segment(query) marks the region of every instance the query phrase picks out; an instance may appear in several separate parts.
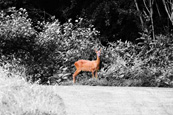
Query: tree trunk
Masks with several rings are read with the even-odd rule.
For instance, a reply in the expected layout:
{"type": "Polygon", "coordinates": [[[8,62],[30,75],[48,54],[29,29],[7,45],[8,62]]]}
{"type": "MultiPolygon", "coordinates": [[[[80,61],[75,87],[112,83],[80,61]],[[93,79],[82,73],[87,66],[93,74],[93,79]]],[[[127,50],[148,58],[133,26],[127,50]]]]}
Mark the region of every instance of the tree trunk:
{"type": "Polygon", "coordinates": [[[153,15],[153,6],[152,8],[154,0],[149,0],[150,14],[151,25],[152,33],[152,38],[155,39],[155,33],[154,28],[153,15]]]}
{"type": "Polygon", "coordinates": [[[172,9],[173,11],[172,7],[173,7],[171,3],[170,2],[171,6],[171,11],[169,11],[166,5],[166,4],[165,0],[162,0],[163,4],[165,8],[166,14],[167,12],[168,17],[172,24],[173,26],[173,12],[172,9]]]}
{"type": "MultiPolygon", "coordinates": [[[[144,30],[144,22],[142,18],[141,13],[139,16],[142,27],[142,30],[144,30]]],[[[136,0],[134,0],[135,5],[138,12],[140,13],[140,10],[138,4],[136,0]]]]}
{"type": "Polygon", "coordinates": [[[147,7],[146,0],[143,0],[143,2],[147,12],[149,12],[147,14],[150,19],[151,25],[151,30],[152,38],[155,39],[154,25],[153,18],[153,6],[154,0],[148,0],[148,5],[147,7]],[[148,9],[148,7],[149,7],[149,8],[148,9]]]}

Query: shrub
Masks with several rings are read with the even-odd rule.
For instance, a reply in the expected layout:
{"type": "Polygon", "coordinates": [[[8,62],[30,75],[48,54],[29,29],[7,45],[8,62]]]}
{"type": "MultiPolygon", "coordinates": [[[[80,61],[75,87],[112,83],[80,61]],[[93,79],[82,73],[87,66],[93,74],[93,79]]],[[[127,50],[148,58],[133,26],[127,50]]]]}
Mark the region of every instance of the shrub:
{"type": "Polygon", "coordinates": [[[172,68],[172,48],[172,40],[170,36],[165,36],[161,35],[156,37],[155,41],[149,36],[145,34],[143,34],[143,35],[140,39],[144,40],[140,43],[136,45],[129,42],[126,42],[118,41],[114,43],[110,43],[109,47],[104,51],[105,53],[103,58],[105,58],[104,62],[103,62],[105,66],[101,69],[100,73],[103,78],[105,78],[112,79],[111,84],[115,84],[113,82],[118,80],[122,81],[122,85],[126,85],[143,86],[172,86],[172,76],[171,72],[169,68],[172,68]]]}
{"type": "Polygon", "coordinates": [[[32,23],[30,18],[29,20],[26,10],[21,8],[22,9],[17,10],[14,8],[9,8],[6,12],[2,11],[0,13],[0,42],[1,54],[6,55],[12,55],[12,54],[20,58],[25,59],[29,58],[29,54],[31,53],[29,49],[33,49],[34,48],[34,44],[33,43],[35,40],[36,35],[36,31],[32,28],[32,23]]]}
{"type": "Polygon", "coordinates": [[[100,33],[91,25],[82,24],[84,19],[80,18],[73,24],[70,19],[67,23],[62,24],[56,19],[51,22],[39,22],[37,27],[43,27],[41,32],[36,32],[32,26],[32,22],[27,13],[25,9],[21,9],[17,10],[15,8],[11,8],[6,11],[1,11],[0,16],[1,23],[0,24],[0,43],[1,41],[0,47],[1,59],[3,55],[8,60],[15,60],[15,59],[19,60],[18,65],[23,65],[26,69],[26,73],[28,76],[27,80],[29,80],[32,82],[39,80],[41,80],[41,83],[47,83],[48,80],[52,78],[49,77],[56,76],[53,74],[56,74],[58,80],[65,76],[60,74],[66,73],[65,77],[69,76],[72,71],[73,63],[79,59],[93,59],[94,56],[95,58],[95,54],[92,50],[97,47],[102,45],[96,40],[96,36],[100,33]]]}
{"type": "Polygon", "coordinates": [[[72,79],[72,75],[75,71],[74,62],[79,59],[94,60],[96,57],[94,50],[96,48],[101,48],[101,68],[99,74],[99,80],[85,80],[90,78],[91,74],[81,74],[78,76],[84,76],[79,78],[82,83],[81,84],[99,85],[138,86],[173,86],[172,70],[173,60],[173,56],[172,35],[167,36],[157,35],[153,40],[149,34],[143,33],[138,44],[134,44],[130,42],[126,41],[124,42],[120,40],[116,42],[112,43],[108,43],[108,46],[103,46],[97,38],[100,33],[95,29],[93,25],[88,24],[85,20],[81,18],[77,19],[73,24],[70,19],[65,23],[61,23],[56,19],[54,19],[50,22],[38,22],[37,26],[33,27],[32,22],[27,13],[25,9],[21,9],[17,10],[15,8],[11,8],[6,11],[0,11],[0,56],[1,66],[3,66],[7,69],[13,72],[25,72],[27,80],[31,82],[39,81],[39,83],[46,84],[71,84],[70,80],[72,79]],[[36,27],[41,27],[39,33],[33,28],[38,28],[36,27]],[[68,83],[60,83],[66,81],[68,83]]]}
{"type": "Polygon", "coordinates": [[[124,75],[130,66],[132,66],[134,61],[135,61],[136,52],[135,51],[135,45],[131,44],[133,43],[127,42],[118,41],[114,43],[109,43],[109,47],[104,51],[103,57],[102,59],[104,67],[101,70],[101,74],[102,74],[106,77],[112,77],[119,78],[124,77],[124,75]]]}
{"type": "Polygon", "coordinates": [[[152,66],[156,66],[165,67],[171,64],[173,60],[173,47],[172,45],[173,41],[171,37],[172,36],[166,36],[160,35],[155,37],[157,38],[153,39],[149,36],[145,34],[144,33],[140,39],[144,40],[143,41],[142,43],[139,43],[139,47],[141,50],[139,56],[144,60],[147,65],[152,66]]]}
{"type": "Polygon", "coordinates": [[[22,8],[21,8],[18,10],[17,11],[14,7],[10,8],[5,11],[1,11],[0,14],[0,52],[1,64],[6,66],[7,64],[11,65],[7,68],[13,68],[13,72],[17,70],[17,72],[19,68],[27,67],[30,63],[31,64],[34,58],[34,52],[36,48],[37,47],[35,43],[36,41],[37,32],[33,29],[32,24],[32,22],[30,18],[28,18],[28,14],[26,10],[22,8]]]}
{"type": "Polygon", "coordinates": [[[79,59],[89,59],[93,58],[95,54],[92,50],[96,47],[98,47],[99,43],[94,36],[98,35],[98,31],[95,30],[91,24],[89,27],[82,27],[80,24],[82,23],[82,19],[79,19],[74,25],[70,20],[62,25],[58,20],[54,20],[53,22],[48,22],[44,25],[43,30],[43,31],[39,33],[37,40],[37,44],[45,49],[43,53],[46,54],[45,57],[41,55],[41,56],[38,61],[41,63],[42,67],[46,67],[44,71],[50,73],[49,69],[52,70],[50,77],[52,77],[51,76],[55,78],[54,74],[56,74],[57,79],[61,78],[62,71],[64,73],[71,78],[71,74],[74,70],[73,67],[74,69],[73,63],[79,59]],[[64,72],[64,68],[66,68],[65,70],[64,72]]]}

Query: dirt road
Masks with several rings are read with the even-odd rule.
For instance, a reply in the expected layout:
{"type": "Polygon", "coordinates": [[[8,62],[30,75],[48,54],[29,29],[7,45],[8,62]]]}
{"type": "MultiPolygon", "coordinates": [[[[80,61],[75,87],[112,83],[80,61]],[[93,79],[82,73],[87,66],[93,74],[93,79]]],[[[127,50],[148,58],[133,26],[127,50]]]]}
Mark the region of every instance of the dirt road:
{"type": "Polygon", "coordinates": [[[75,85],[77,86],[60,86],[56,87],[57,94],[63,99],[65,106],[67,114],[68,115],[173,115],[173,88],[156,88],[134,87],[102,87],[94,86],[96,87],[88,86],[81,86],[75,85]]]}

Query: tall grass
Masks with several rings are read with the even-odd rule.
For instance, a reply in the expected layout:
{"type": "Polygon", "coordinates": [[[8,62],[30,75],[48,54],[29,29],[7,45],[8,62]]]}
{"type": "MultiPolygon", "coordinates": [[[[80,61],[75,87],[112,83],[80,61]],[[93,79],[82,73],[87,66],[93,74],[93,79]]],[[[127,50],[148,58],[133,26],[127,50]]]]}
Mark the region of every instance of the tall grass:
{"type": "Polygon", "coordinates": [[[56,92],[54,92],[54,90],[55,86],[43,86],[35,84],[29,84],[23,80],[16,77],[18,77],[19,76],[11,75],[11,77],[7,77],[9,73],[1,68],[0,69],[0,115],[64,115],[66,114],[63,101],[62,100],[56,92]]]}

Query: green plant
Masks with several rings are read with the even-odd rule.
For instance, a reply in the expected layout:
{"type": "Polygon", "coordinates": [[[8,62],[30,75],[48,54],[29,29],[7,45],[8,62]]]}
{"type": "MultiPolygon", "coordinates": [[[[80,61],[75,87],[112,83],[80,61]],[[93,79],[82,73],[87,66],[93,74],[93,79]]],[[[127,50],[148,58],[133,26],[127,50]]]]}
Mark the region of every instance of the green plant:
{"type": "Polygon", "coordinates": [[[173,44],[172,46],[173,41],[171,37],[172,36],[166,36],[160,35],[155,37],[155,39],[152,39],[149,35],[145,34],[142,34],[142,36],[143,37],[139,38],[143,40],[142,44],[140,41],[139,46],[139,47],[141,50],[139,56],[144,60],[147,65],[152,66],[158,66],[163,67],[168,66],[171,62],[172,64],[172,59],[173,59],[172,55],[173,49],[173,44]]]}
{"type": "Polygon", "coordinates": [[[103,74],[103,76],[108,77],[122,78],[128,69],[128,68],[132,66],[134,61],[135,61],[136,52],[135,47],[136,49],[136,46],[130,42],[122,42],[121,40],[119,41],[118,41],[114,43],[109,43],[109,47],[106,49],[105,49],[103,53],[104,53],[102,57],[103,57],[102,59],[104,66],[101,70],[101,74],[103,74]]]}
{"type": "MultiPolygon", "coordinates": [[[[38,61],[41,63],[48,64],[46,65],[47,69],[51,68],[52,72],[53,73],[48,76],[50,77],[54,75],[52,74],[56,74],[56,76],[61,76],[62,72],[61,69],[67,68],[66,73],[68,74],[67,78],[73,70],[73,63],[79,59],[93,59],[94,55],[95,54],[91,52],[98,44],[99,46],[99,42],[95,42],[97,41],[95,37],[98,33],[92,25],[88,27],[84,27],[81,25],[82,21],[81,17],[74,25],[70,20],[62,25],[58,20],[54,20],[53,22],[48,22],[44,25],[43,30],[43,31],[39,33],[37,40],[37,44],[47,50],[42,50],[44,54],[48,53],[45,57],[41,56],[38,61]],[[46,62],[50,61],[50,63],[46,62]]],[[[61,77],[56,77],[57,79],[61,79],[61,77]]],[[[44,70],[47,71],[49,70],[44,70]]]]}
{"type": "Polygon", "coordinates": [[[2,11],[0,13],[0,43],[1,53],[3,53],[3,55],[10,55],[12,54],[17,56],[17,57],[25,59],[29,57],[28,56],[30,52],[28,49],[32,49],[34,48],[34,44],[33,43],[35,39],[34,39],[36,36],[36,31],[32,28],[32,24],[31,19],[28,18],[28,15],[25,9],[20,8],[22,9],[16,10],[16,9],[12,7],[13,8],[9,8],[6,12],[2,11]]]}
{"type": "Polygon", "coordinates": [[[96,36],[100,33],[91,25],[87,25],[83,24],[82,20],[84,19],[80,18],[74,22],[73,24],[69,18],[68,22],[62,24],[57,20],[55,19],[50,22],[38,22],[37,27],[42,27],[42,31],[40,32],[35,31],[32,24],[32,19],[28,18],[28,14],[26,10],[21,8],[22,9],[16,10],[15,8],[11,8],[6,11],[0,11],[0,21],[1,19],[0,26],[0,49],[1,59],[3,55],[9,60],[16,60],[14,59],[20,60],[18,64],[24,66],[26,69],[26,75],[28,75],[27,80],[34,82],[41,79],[41,83],[46,83],[52,75],[57,74],[62,77],[61,73],[64,68],[68,68],[62,73],[70,75],[71,71],[73,71],[72,67],[74,62],[79,59],[93,59],[94,55],[91,51],[96,47],[101,46],[99,42],[96,40],[96,36]]]}

